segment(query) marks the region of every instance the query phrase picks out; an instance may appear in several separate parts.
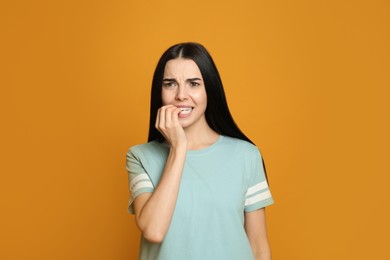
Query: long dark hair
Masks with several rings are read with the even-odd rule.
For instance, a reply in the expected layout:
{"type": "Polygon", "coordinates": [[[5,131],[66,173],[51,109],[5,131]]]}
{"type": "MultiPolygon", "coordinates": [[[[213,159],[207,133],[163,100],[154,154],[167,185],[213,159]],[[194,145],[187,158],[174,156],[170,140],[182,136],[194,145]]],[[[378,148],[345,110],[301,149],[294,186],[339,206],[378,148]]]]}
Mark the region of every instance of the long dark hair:
{"type": "MultiPolygon", "coordinates": [[[[157,64],[156,70],[154,72],[152,84],[152,91],[150,101],[150,111],[149,132],[148,141],[157,140],[162,143],[165,139],[161,133],[156,129],[155,125],[157,114],[157,110],[162,106],[161,93],[165,66],[169,60],[180,58],[189,59],[193,60],[198,66],[203,78],[206,90],[207,100],[207,106],[205,114],[207,123],[213,130],[219,134],[237,138],[254,144],[238,127],[234,121],[229,109],[226,99],[225,92],[223,89],[222,81],[216,66],[208,51],[201,44],[192,42],[175,44],[164,52],[157,64]]],[[[264,172],[267,179],[267,172],[265,168],[264,159],[263,161],[264,172]]]]}
{"type": "MultiPolygon", "coordinates": [[[[219,134],[236,138],[247,141],[254,144],[239,128],[235,122],[229,110],[222,82],[219,73],[211,56],[204,46],[198,43],[189,42],[174,45],[164,52],[158,63],[154,73],[152,84],[150,110],[150,117],[148,141],[157,140],[162,143],[165,139],[159,131],[155,127],[155,123],[158,109],[162,106],[162,83],[165,66],[168,61],[174,59],[179,58],[192,59],[197,65],[202,75],[204,81],[207,98],[207,107],[205,113],[206,120],[208,124],[213,130],[219,134]]],[[[263,166],[266,178],[267,176],[265,165],[263,160],[263,166]]]]}
{"type": "Polygon", "coordinates": [[[238,127],[234,121],[228,107],[221,79],[218,71],[212,58],[206,49],[201,44],[189,42],[177,44],[171,47],[163,54],[158,63],[153,77],[151,94],[149,131],[148,142],[156,139],[161,142],[165,140],[159,131],[155,127],[155,123],[158,109],[162,106],[161,94],[162,92],[162,83],[165,66],[169,60],[179,58],[191,59],[196,63],[200,70],[204,81],[207,98],[207,107],[205,113],[206,120],[208,124],[213,130],[219,134],[237,138],[253,143],[238,127]]]}

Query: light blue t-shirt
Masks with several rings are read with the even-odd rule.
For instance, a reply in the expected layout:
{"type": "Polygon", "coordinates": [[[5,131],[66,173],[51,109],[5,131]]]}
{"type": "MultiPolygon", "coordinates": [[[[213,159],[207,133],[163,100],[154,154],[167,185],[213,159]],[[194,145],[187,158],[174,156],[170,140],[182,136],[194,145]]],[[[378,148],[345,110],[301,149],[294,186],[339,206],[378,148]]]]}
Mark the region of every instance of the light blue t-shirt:
{"type": "MultiPolygon", "coordinates": [[[[217,260],[222,259],[242,260],[253,259],[253,254],[244,227],[244,212],[248,212],[265,207],[273,203],[273,199],[266,180],[261,156],[257,147],[245,141],[221,135],[214,144],[204,149],[188,151],[183,172],[177,201],[173,217],[168,231],[162,243],[152,243],[141,237],[140,260],[217,260]]],[[[127,154],[127,166],[131,196],[129,202],[129,213],[134,213],[133,202],[138,195],[145,192],[153,192],[159,181],[169,153],[169,146],[155,141],[130,148],[127,154]]]]}

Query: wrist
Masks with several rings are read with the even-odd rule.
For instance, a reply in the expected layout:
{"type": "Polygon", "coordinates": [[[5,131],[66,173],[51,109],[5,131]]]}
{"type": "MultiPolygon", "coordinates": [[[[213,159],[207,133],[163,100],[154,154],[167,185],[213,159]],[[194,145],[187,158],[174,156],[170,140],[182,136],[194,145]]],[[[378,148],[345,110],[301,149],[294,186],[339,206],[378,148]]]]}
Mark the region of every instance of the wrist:
{"type": "Polygon", "coordinates": [[[171,150],[175,151],[176,152],[186,152],[187,150],[187,144],[186,142],[184,143],[172,144],[171,146],[171,150]]]}

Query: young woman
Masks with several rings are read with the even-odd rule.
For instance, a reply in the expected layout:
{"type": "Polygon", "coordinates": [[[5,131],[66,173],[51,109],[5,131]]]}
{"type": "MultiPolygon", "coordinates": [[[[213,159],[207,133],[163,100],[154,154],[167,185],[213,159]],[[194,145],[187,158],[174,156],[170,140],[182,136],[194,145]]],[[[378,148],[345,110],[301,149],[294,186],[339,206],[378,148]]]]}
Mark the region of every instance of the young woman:
{"type": "Polygon", "coordinates": [[[152,85],[150,122],[148,143],[135,146],[128,150],[127,159],[131,196],[129,203],[129,212],[135,214],[136,222],[142,234],[140,253],[140,259],[207,260],[231,259],[240,260],[252,259],[271,260],[271,255],[267,237],[264,207],[274,203],[269,189],[261,156],[257,147],[240,131],[229,112],[220,76],[210,55],[202,45],[195,43],[184,43],[172,46],[161,56],[154,74],[152,85]]]}

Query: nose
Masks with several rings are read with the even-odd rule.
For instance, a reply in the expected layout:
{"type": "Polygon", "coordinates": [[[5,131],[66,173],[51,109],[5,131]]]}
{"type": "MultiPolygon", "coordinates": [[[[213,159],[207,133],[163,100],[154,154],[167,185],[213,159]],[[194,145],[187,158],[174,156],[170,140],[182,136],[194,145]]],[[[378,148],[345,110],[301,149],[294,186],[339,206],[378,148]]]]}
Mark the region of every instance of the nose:
{"type": "Polygon", "coordinates": [[[188,95],[186,87],[182,85],[181,85],[177,88],[176,99],[180,101],[186,100],[188,99],[188,95]]]}

